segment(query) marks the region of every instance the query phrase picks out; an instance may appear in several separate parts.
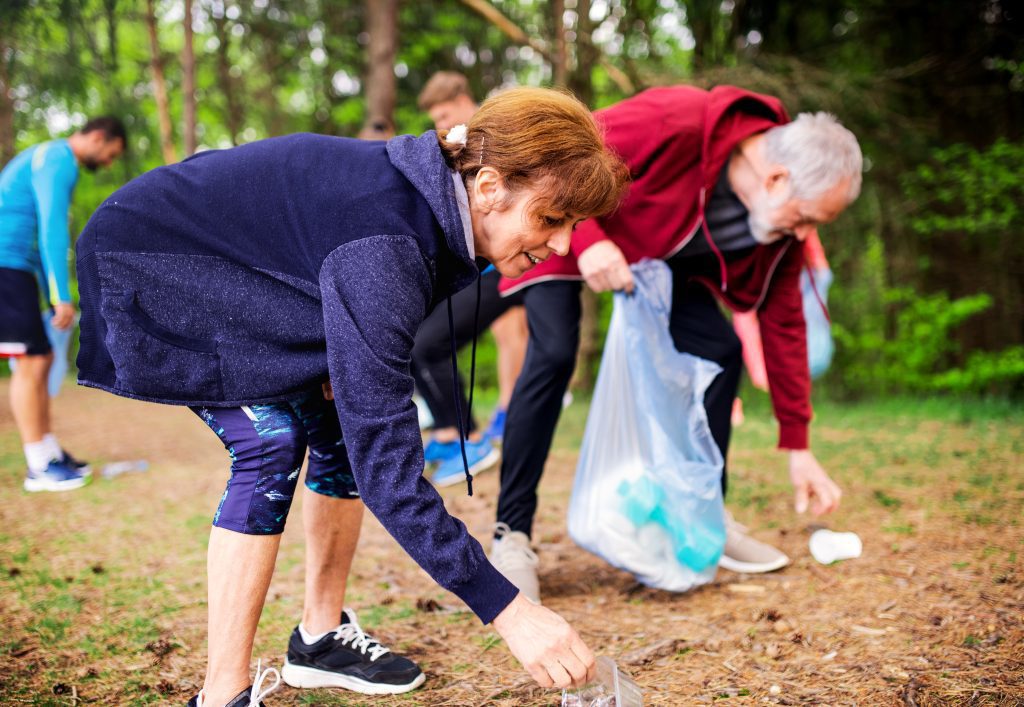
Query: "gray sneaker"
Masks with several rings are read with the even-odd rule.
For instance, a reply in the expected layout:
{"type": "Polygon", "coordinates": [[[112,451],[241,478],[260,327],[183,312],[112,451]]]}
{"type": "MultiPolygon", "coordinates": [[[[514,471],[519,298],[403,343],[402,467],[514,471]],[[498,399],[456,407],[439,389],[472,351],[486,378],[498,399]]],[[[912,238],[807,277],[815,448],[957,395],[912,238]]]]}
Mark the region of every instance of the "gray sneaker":
{"type": "Polygon", "coordinates": [[[496,534],[489,557],[492,564],[529,599],[535,603],[540,605],[539,583],[537,571],[539,559],[530,546],[530,539],[525,533],[511,530],[506,523],[497,523],[495,530],[496,534]]]}
{"type": "Polygon", "coordinates": [[[775,571],[789,564],[791,559],[778,549],[754,539],[749,535],[746,527],[734,520],[730,514],[726,511],[726,544],[719,562],[720,567],[734,572],[753,574],[775,571]]]}

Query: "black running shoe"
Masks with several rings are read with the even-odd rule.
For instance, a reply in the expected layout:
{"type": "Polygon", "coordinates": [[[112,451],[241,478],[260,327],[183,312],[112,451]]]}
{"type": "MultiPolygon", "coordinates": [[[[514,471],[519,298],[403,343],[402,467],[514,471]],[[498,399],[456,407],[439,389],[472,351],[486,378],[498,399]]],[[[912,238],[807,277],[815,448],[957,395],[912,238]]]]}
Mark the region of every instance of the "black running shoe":
{"type": "Polygon", "coordinates": [[[401,694],[417,688],[425,681],[425,676],[417,665],[407,658],[395,654],[362,631],[352,609],[345,609],[342,614],[342,622],[336,630],[328,633],[311,645],[306,645],[297,627],[291,635],[285,664],[281,672],[284,683],[297,688],[338,687],[365,694],[401,694]]]}
{"type": "MultiPolygon", "coordinates": [[[[241,692],[224,706],[227,707],[266,707],[262,701],[254,704],[251,700],[251,686],[241,692]]],[[[204,707],[199,694],[187,702],[187,707],[204,707]]]]}

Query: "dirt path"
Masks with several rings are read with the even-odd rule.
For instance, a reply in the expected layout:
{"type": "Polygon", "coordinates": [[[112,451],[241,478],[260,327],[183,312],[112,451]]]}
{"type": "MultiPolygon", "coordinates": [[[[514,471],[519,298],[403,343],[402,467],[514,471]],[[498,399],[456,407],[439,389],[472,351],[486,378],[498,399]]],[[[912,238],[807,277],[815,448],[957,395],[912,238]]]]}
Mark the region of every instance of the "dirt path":
{"type": "MultiPolygon", "coordinates": [[[[730,704],[1024,704],[1024,439],[1019,418],[1012,421],[881,417],[863,409],[846,418],[835,414],[815,432],[820,456],[846,490],[843,512],[830,525],[859,531],[866,547],[862,559],[825,567],[808,557],[809,520],[791,514],[782,461],[770,451],[772,425],[751,421],[737,432],[730,502],[736,517],[795,559],[792,565],[773,575],[746,577],[722,571],[713,585],[681,596],[650,590],[573,545],[563,523],[576,456],[563,439],[544,476],[536,536],[545,604],[569,619],[596,652],[614,657],[646,688],[649,705],[686,705],[727,699],[730,704]]],[[[186,410],[143,404],[71,386],[56,402],[57,431],[69,449],[94,461],[146,458],[152,470],[103,481],[75,493],[27,495],[19,491],[24,467],[0,380],[0,704],[183,704],[198,688],[203,673],[205,620],[205,546],[210,516],[226,480],[226,455],[213,435],[186,410]]],[[[531,688],[501,642],[407,558],[373,518],[366,518],[348,599],[377,637],[418,659],[429,676],[424,688],[401,698],[368,699],[341,692],[282,690],[267,705],[329,704],[478,705],[558,705],[558,693],[531,688]]],[[[255,656],[279,666],[288,634],[301,613],[302,579],[301,504],[295,505],[257,637],[255,656]]],[[[459,486],[443,492],[449,508],[485,543],[493,517],[498,474],[480,476],[472,499],[459,486]]]]}

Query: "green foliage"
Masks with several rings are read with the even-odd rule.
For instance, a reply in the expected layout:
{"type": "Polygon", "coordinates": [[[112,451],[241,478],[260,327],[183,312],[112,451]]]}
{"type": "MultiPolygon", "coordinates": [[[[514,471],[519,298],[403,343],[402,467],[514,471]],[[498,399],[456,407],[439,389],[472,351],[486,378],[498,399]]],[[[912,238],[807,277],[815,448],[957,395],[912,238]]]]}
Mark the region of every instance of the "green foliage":
{"type": "Polygon", "coordinates": [[[907,228],[932,246],[915,257],[921,272],[932,273],[936,291],[927,294],[908,286],[890,287],[895,275],[892,261],[899,252],[898,245],[887,248],[880,237],[869,235],[856,271],[847,271],[834,290],[834,331],[838,346],[836,372],[833,379],[845,393],[882,394],[897,392],[934,392],[1020,394],[1024,388],[1024,349],[1007,331],[1002,336],[1012,344],[999,350],[964,349],[962,332],[978,318],[990,313],[997,301],[994,292],[1011,299],[1014,294],[977,270],[984,262],[997,273],[1014,265],[1013,246],[1024,226],[1024,144],[1001,139],[982,150],[961,143],[933,150],[924,162],[900,177],[907,228]],[[954,282],[944,277],[949,273],[980,273],[972,279],[973,293],[954,297],[949,290],[967,278],[954,282]],[[973,259],[939,267],[934,258],[945,249],[973,259]]]}
{"type": "Polygon", "coordinates": [[[879,394],[898,392],[925,392],[944,391],[977,393],[1010,392],[1024,381],[1024,347],[1012,347],[998,353],[973,352],[962,366],[952,365],[960,347],[953,334],[958,326],[991,306],[992,298],[984,293],[952,300],[946,294],[920,295],[908,288],[893,288],[886,291],[883,300],[893,310],[891,330],[867,328],[854,332],[840,323],[833,323],[833,333],[847,363],[840,373],[847,389],[879,394]]]}
{"type": "Polygon", "coordinates": [[[981,235],[1010,230],[1019,233],[1024,223],[1024,142],[1016,143],[1000,138],[987,149],[979,150],[964,144],[956,144],[933,151],[929,160],[901,179],[905,194],[911,206],[909,224],[920,235],[946,236],[953,234],[981,235]]]}

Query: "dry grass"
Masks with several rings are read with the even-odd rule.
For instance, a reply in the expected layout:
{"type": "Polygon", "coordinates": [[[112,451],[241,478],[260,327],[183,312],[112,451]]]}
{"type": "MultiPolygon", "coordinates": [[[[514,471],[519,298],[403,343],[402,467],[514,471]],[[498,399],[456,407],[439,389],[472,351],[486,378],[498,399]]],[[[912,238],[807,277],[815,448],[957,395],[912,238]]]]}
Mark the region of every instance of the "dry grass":
{"type": "MultiPolygon", "coordinates": [[[[737,431],[730,500],[735,516],[794,558],[793,565],[773,575],[748,577],[722,572],[714,584],[683,596],[652,591],[575,547],[565,532],[564,514],[570,489],[582,406],[570,411],[543,483],[537,531],[545,603],[571,621],[596,652],[616,658],[644,686],[651,706],[704,703],[877,705],[1024,704],[1024,472],[1024,434],[1021,413],[964,417],[946,411],[902,413],[891,406],[834,407],[821,415],[815,438],[819,455],[845,488],[844,509],[827,523],[833,528],[857,530],[865,542],[863,558],[827,567],[815,564],[806,551],[811,521],[791,514],[783,461],[770,450],[773,425],[753,419],[737,431]]],[[[129,401],[73,387],[56,401],[57,430],[73,452],[94,460],[148,458],[151,472],[102,481],[70,495],[20,493],[22,461],[8,410],[0,405],[0,626],[0,704],[182,704],[198,689],[204,669],[205,543],[210,517],[227,475],[223,448],[187,411],[129,401]]],[[[366,519],[348,599],[377,637],[418,659],[429,676],[425,687],[404,697],[371,699],[340,692],[282,690],[269,704],[406,705],[553,705],[559,694],[531,688],[499,639],[412,563],[372,518],[366,519]]],[[[279,666],[289,631],[301,613],[302,543],[300,523],[292,521],[285,535],[254,655],[279,666]]],[[[481,475],[472,499],[460,487],[445,491],[447,504],[481,540],[488,536],[497,489],[497,474],[481,475]]]]}

